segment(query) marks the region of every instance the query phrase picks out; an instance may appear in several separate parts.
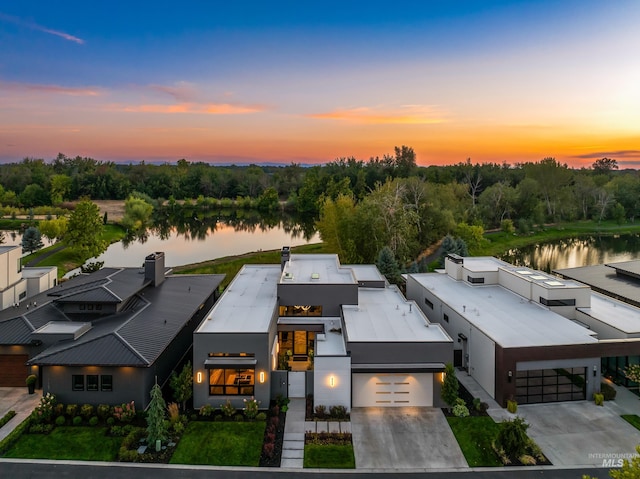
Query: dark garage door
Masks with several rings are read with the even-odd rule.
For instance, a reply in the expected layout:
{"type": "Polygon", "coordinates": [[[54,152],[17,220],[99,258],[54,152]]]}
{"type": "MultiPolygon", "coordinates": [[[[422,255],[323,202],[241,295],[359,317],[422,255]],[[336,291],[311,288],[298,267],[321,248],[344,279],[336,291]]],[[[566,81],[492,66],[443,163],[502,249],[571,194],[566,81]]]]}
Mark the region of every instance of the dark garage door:
{"type": "Polygon", "coordinates": [[[0,387],[25,387],[25,380],[28,374],[28,370],[26,363],[28,360],[28,355],[0,355],[0,387]]]}
{"type": "Polygon", "coordinates": [[[516,399],[519,404],[541,403],[562,401],[583,400],[586,398],[586,382],[585,380],[586,368],[571,368],[543,369],[524,371],[517,371],[516,376],[516,399]]]}

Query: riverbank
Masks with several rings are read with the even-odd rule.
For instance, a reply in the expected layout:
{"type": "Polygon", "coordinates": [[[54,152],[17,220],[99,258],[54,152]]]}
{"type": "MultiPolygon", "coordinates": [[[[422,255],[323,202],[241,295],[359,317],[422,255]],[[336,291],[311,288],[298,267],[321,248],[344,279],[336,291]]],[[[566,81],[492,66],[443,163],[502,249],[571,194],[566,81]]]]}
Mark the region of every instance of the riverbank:
{"type": "Polygon", "coordinates": [[[501,231],[486,233],[484,237],[486,242],[478,247],[469,250],[472,256],[498,256],[510,250],[563,239],[590,236],[599,236],[633,234],[640,234],[640,223],[626,224],[620,225],[614,222],[578,221],[580,222],[563,223],[546,225],[527,235],[509,234],[501,231]]]}

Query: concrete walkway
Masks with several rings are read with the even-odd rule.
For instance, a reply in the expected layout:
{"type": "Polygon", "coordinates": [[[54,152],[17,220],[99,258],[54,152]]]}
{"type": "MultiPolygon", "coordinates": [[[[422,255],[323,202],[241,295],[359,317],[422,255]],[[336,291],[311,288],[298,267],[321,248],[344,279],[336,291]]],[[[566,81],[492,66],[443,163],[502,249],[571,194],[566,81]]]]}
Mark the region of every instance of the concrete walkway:
{"type": "Polygon", "coordinates": [[[15,410],[16,414],[7,424],[0,428],[0,441],[7,437],[20,423],[29,416],[35,407],[39,404],[41,396],[41,391],[36,391],[34,395],[29,395],[26,387],[20,388],[0,387],[0,419],[11,410],[15,410]]]}
{"type": "Polygon", "coordinates": [[[306,398],[294,398],[290,400],[286,414],[284,437],[281,464],[281,468],[303,468],[305,426],[306,398]]]}

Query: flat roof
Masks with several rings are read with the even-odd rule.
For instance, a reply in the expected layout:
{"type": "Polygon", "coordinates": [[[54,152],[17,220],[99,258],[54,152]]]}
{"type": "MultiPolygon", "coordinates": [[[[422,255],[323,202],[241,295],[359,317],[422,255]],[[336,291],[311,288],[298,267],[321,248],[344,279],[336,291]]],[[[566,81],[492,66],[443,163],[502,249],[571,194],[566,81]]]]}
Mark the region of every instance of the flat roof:
{"type": "Polygon", "coordinates": [[[230,333],[235,332],[244,333],[267,332],[271,323],[277,304],[277,285],[281,274],[280,265],[245,265],[236,276],[196,330],[196,333],[230,333]]]}
{"type": "Polygon", "coordinates": [[[610,267],[623,274],[633,277],[637,279],[640,278],[640,260],[633,260],[629,261],[605,264],[610,267]]]}
{"type": "Polygon", "coordinates": [[[34,278],[38,278],[43,276],[57,269],[54,265],[49,267],[24,267],[22,270],[22,277],[26,279],[34,278]]]}
{"type": "Polygon", "coordinates": [[[450,342],[453,341],[439,324],[430,323],[424,314],[413,301],[407,301],[395,286],[388,286],[384,288],[359,288],[359,305],[346,305],[342,307],[348,342],[450,342]]]}
{"type": "Polygon", "coordinates": [[[35,333],[52,334],[75,334],[75,333],[91,327],[91,322],[75,322],[55,321],[51,321],[35,331],[35,333]]]}
{"type": "Polygon", "coordinates": [[[344,267],[352,269],[354,275],[357,281],[385,281],[385,277],[380,273],[378,269],[375,265],[370,264],[364,265],[349,265],[344,267]]]}
{"type": "Polygon", "coordinates": [[[592,293],[591,298],[591,308],[578,308],[578,310],[599,321],[623,332],[627,334],[636,334],[640,333],[640,309],[637,308],[599,293],[592,293]]]}
{"type": "Polygon", "coordinates": [[[1,253],[15,249],[21,247],[18,245],[9,246],[5,245],[0,245],[0,253],[1,253]]]}
{"type": "Polygon", "coordinates": [[[507,264],[502,261],[492,257],[463,257],[463,267],[468,270],[472,272],[485,272],[498,271],[499,267],[507,264]]]}
{"type": "Polygon", "coordinates": [[[318,254],[308,255],[292,254],[285,265],[279,282],[283,284],[306,284],[310,283],[327,284],[358,284],[351,268],[347,267],[341,267],[339,263],[338,256],[334,254],[318,254]]]}
{"type": "Polygon", "coordinates": [[[499,285],[472,286],[463,281],[457,281],[445,274],[433,273],[411,275],[418,283],[438,297],[448,306],[501,346],[509,348],[516,347],[548,346],[593,343],[598,341],[591,335],[595,333],[558,314],[547,309],[535,302],[530,302],[521,296],[499,285]]]}

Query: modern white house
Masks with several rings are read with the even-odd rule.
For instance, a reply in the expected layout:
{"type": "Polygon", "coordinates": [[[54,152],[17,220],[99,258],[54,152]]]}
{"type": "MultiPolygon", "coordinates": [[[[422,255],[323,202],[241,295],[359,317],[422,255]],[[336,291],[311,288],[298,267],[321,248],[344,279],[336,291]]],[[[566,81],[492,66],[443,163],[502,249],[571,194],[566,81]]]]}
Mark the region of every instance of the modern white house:
{"type": "Polygon", "coordinates": [[[266,406],[275,396],[302,397],[313,393],[315,405],[355,407],[360,406],[439,406],[442,375],[445,365],[453,360],[453,340],[440,325],[431,323],[413,301],[407,301],[397,287],[389,285],[374,265],[342,266],[336,255],[293,255],[286,246],[282,251],[281,265],[245,265],[193,334],[194,407],[198,408],[208,404],[217,408],[228,399],[237,407],[241,407],[244,399],[254,397],[266,406]]]}
{"type": "Polygon", "coordinates": [[[10,307],[14,307],[27,299],[37,295],[42,292],[53,287],[57,284],[57,269],[55,266],[51,267],[22,267],[21,262],[22,250],[20,246],[0,246],[0,311],[10,307]]]}
{"type": "Polygon", "coordinates": [[[454,364],[465,370],[494,398],[503,405],[512,397],[522,404],[531,403],[588,399],[600,389],[602,358],[640,354],[640,335],[629,334],[640,331],[640,310],[632,306],[619,304],[592,291],[588,285],[527,268],[514,266],[495,258],[485,257],[461,257],[450,254],[445,260],[445,269],[436,273],[410,274],[407,278],[407,297],[417,303],[431,322],[439,322],[454,340],[454,364]]]}

